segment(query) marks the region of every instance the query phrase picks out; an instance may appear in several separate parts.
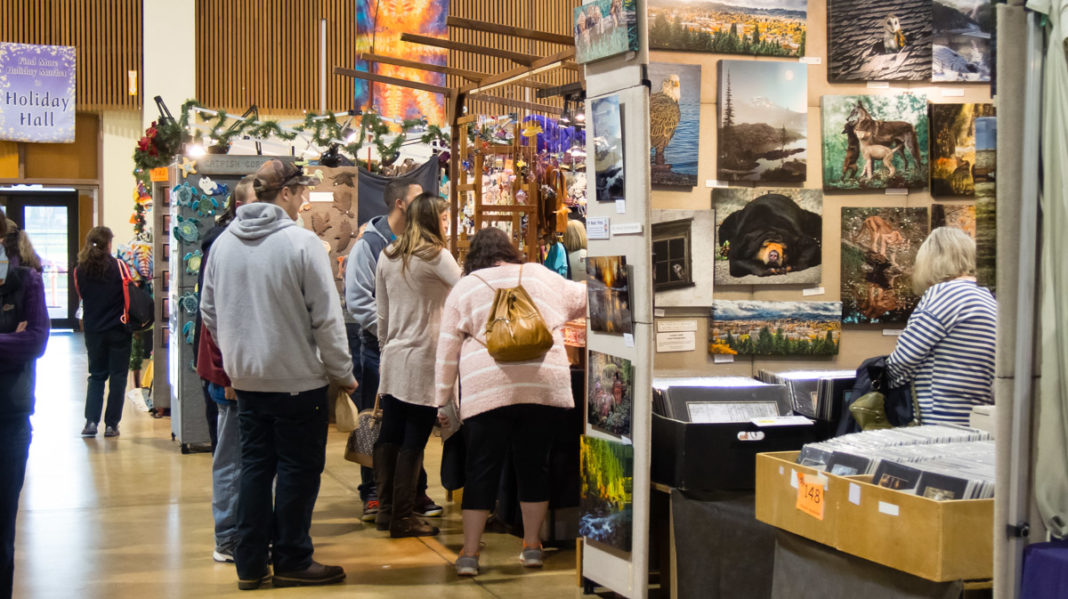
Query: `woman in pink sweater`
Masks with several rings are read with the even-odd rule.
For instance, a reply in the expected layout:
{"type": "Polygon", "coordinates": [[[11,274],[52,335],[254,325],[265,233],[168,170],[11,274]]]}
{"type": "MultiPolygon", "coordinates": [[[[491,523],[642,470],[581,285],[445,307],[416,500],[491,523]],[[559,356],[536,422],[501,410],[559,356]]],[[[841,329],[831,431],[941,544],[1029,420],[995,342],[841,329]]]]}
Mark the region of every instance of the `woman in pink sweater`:
{"type": "MultiPolygon", "coordinates": [[[[519,559],[527,567],[541,567],[543,558],[539,534],[548,509],[550,432],[559,410],[574,408],[569,365],[560,328],[567,322],[586,315],[586,285],[569,281],[539,264],[525,263],[503,230],[487,227],[473,237],[464,267],[465,275],[449,293],[442,316],[436,366],[436,398],[439,408],[454,401],[454,390],[458,374],[462,393],[458,407],[466,441],[465,485],[463,499],[464,546],[455,566],[459,575],[477,575],[480,541],[490,509],[494,504],[504,462],[510,447],[518,480],[518,491],[524,526],[524,547],[519,559]],[[512,288],[521,283],[530,295],[554,338],[554,345],[542,358],[526,362],[501,363],[494,360],[485,349],[485,326],[496,288],[512,288]]],[[[438,417],[446,427],[449,419],[441,411],[438,417]]]]}

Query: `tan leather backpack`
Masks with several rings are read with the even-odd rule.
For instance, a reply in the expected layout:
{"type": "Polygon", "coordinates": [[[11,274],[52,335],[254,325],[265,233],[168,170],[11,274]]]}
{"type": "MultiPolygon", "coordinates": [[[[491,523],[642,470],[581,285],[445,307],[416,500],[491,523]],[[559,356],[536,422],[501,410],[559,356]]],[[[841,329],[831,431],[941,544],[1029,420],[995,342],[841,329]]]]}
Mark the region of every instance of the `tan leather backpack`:
{"type": "Polygon", "coordinates": [[[479,276],[472,274],[496,293],[485,326],[485,346],[492,357],[499,362],[519,362],[539,359],[547,353],[553,344],[553,337],[538,309],[522,284],[522,267],[521,265],[517,287],[496,289],[479,276]]]}

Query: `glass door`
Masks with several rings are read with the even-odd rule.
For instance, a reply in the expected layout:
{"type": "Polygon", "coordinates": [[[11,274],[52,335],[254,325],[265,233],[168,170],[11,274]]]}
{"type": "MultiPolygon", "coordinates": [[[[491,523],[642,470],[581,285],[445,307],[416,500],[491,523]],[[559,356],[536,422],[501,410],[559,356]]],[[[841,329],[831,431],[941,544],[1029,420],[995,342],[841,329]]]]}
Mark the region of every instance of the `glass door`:
{"type": "Polygon", "coordinates": [[[30,241],[41,260],[46,302],[53,329],[70,329],[74,327],[78,300],[72,278],[72,274],[79,246],[78,233],[78,195],[76,190],[45,189],[38,191],[0,191],[0,203],[6,215],[27,233],[30,241]]]}

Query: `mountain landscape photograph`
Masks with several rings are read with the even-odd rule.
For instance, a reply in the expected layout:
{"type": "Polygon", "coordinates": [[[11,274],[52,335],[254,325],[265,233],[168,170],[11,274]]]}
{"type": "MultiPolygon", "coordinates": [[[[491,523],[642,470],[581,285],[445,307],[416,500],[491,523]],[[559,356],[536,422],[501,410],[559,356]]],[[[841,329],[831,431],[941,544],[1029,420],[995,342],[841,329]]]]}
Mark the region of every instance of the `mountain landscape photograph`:
{"type": "Polygon", "coordinates": [[[807,171],[807,64],[773,61],[724,60],[719,62],[718,178],[724,181],[766,183],[804,183],[807,171]]]}
{"type": "Polygon", "coordinates": [[[805,55],[807,30],[807,0],[739,0],[720,2],[700,0],[648,0],[648,12],[650,49],[674,50],[766,56],[799,57],[805,55]]]}

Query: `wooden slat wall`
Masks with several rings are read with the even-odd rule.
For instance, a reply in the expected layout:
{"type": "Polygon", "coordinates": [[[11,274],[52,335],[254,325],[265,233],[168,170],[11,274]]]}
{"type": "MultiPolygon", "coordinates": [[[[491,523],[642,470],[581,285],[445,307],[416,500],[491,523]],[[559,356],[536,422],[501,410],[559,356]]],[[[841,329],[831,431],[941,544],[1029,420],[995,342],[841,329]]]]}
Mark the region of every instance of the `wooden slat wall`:
{"type": "Polygon", "coordinates": [[[76,102],[79,111],[96,111],[116,109],[139,109],[142,97],[128,95],[127,72],[135,69],[140,75],[142,66],[142,0],[0,0],[0,41],[49,45],[67,45],[77,47],[76,70],[76,102]]]}
{"type": "MultiPolygon", "coordinates": [[[[450,0],[450,15],[504,25],[534,29],[568,36],[572,35],[573,9],[581,4],[581,0],[450,0]]],[[[450,40],[476,44],[540,56],[549,56],[566,48],[561,45],[487,33],[450,28],[450,40]]],[[[449,51],[448,66],[492,74],[499,73],[520,66],[510,61],[483,55],[449,51]]],[[[562,106],[561,98],[536,100],[535,90],[516,85],[494,89],[491,94],[518,100],[562,106]]],[[[537,76],[533,79],[555,85],[562,85],[576,81],[579,76],[577,72],[559,68],[537,76]]],[[[517,112],[516,109],[480,101],[467,101],[468,114],[501,114],[517,112]]],[[[451,75],[447,85],[454,87],[466,83],[451,75]]]]}
{"type": "Polygon", "coordinates": [[[349,110],[353,103],[353,79],[332,74],[335,66],[352,66],[354,62],[356,18],[355,0],[196,0],[197,48],[197,98],[203,105],[240,113],[255,103],[261,112],[284,114],[305,111],[319,112],[319,41],[320,19],[327,19],[327,110],[332,111],[349,110]]]}

